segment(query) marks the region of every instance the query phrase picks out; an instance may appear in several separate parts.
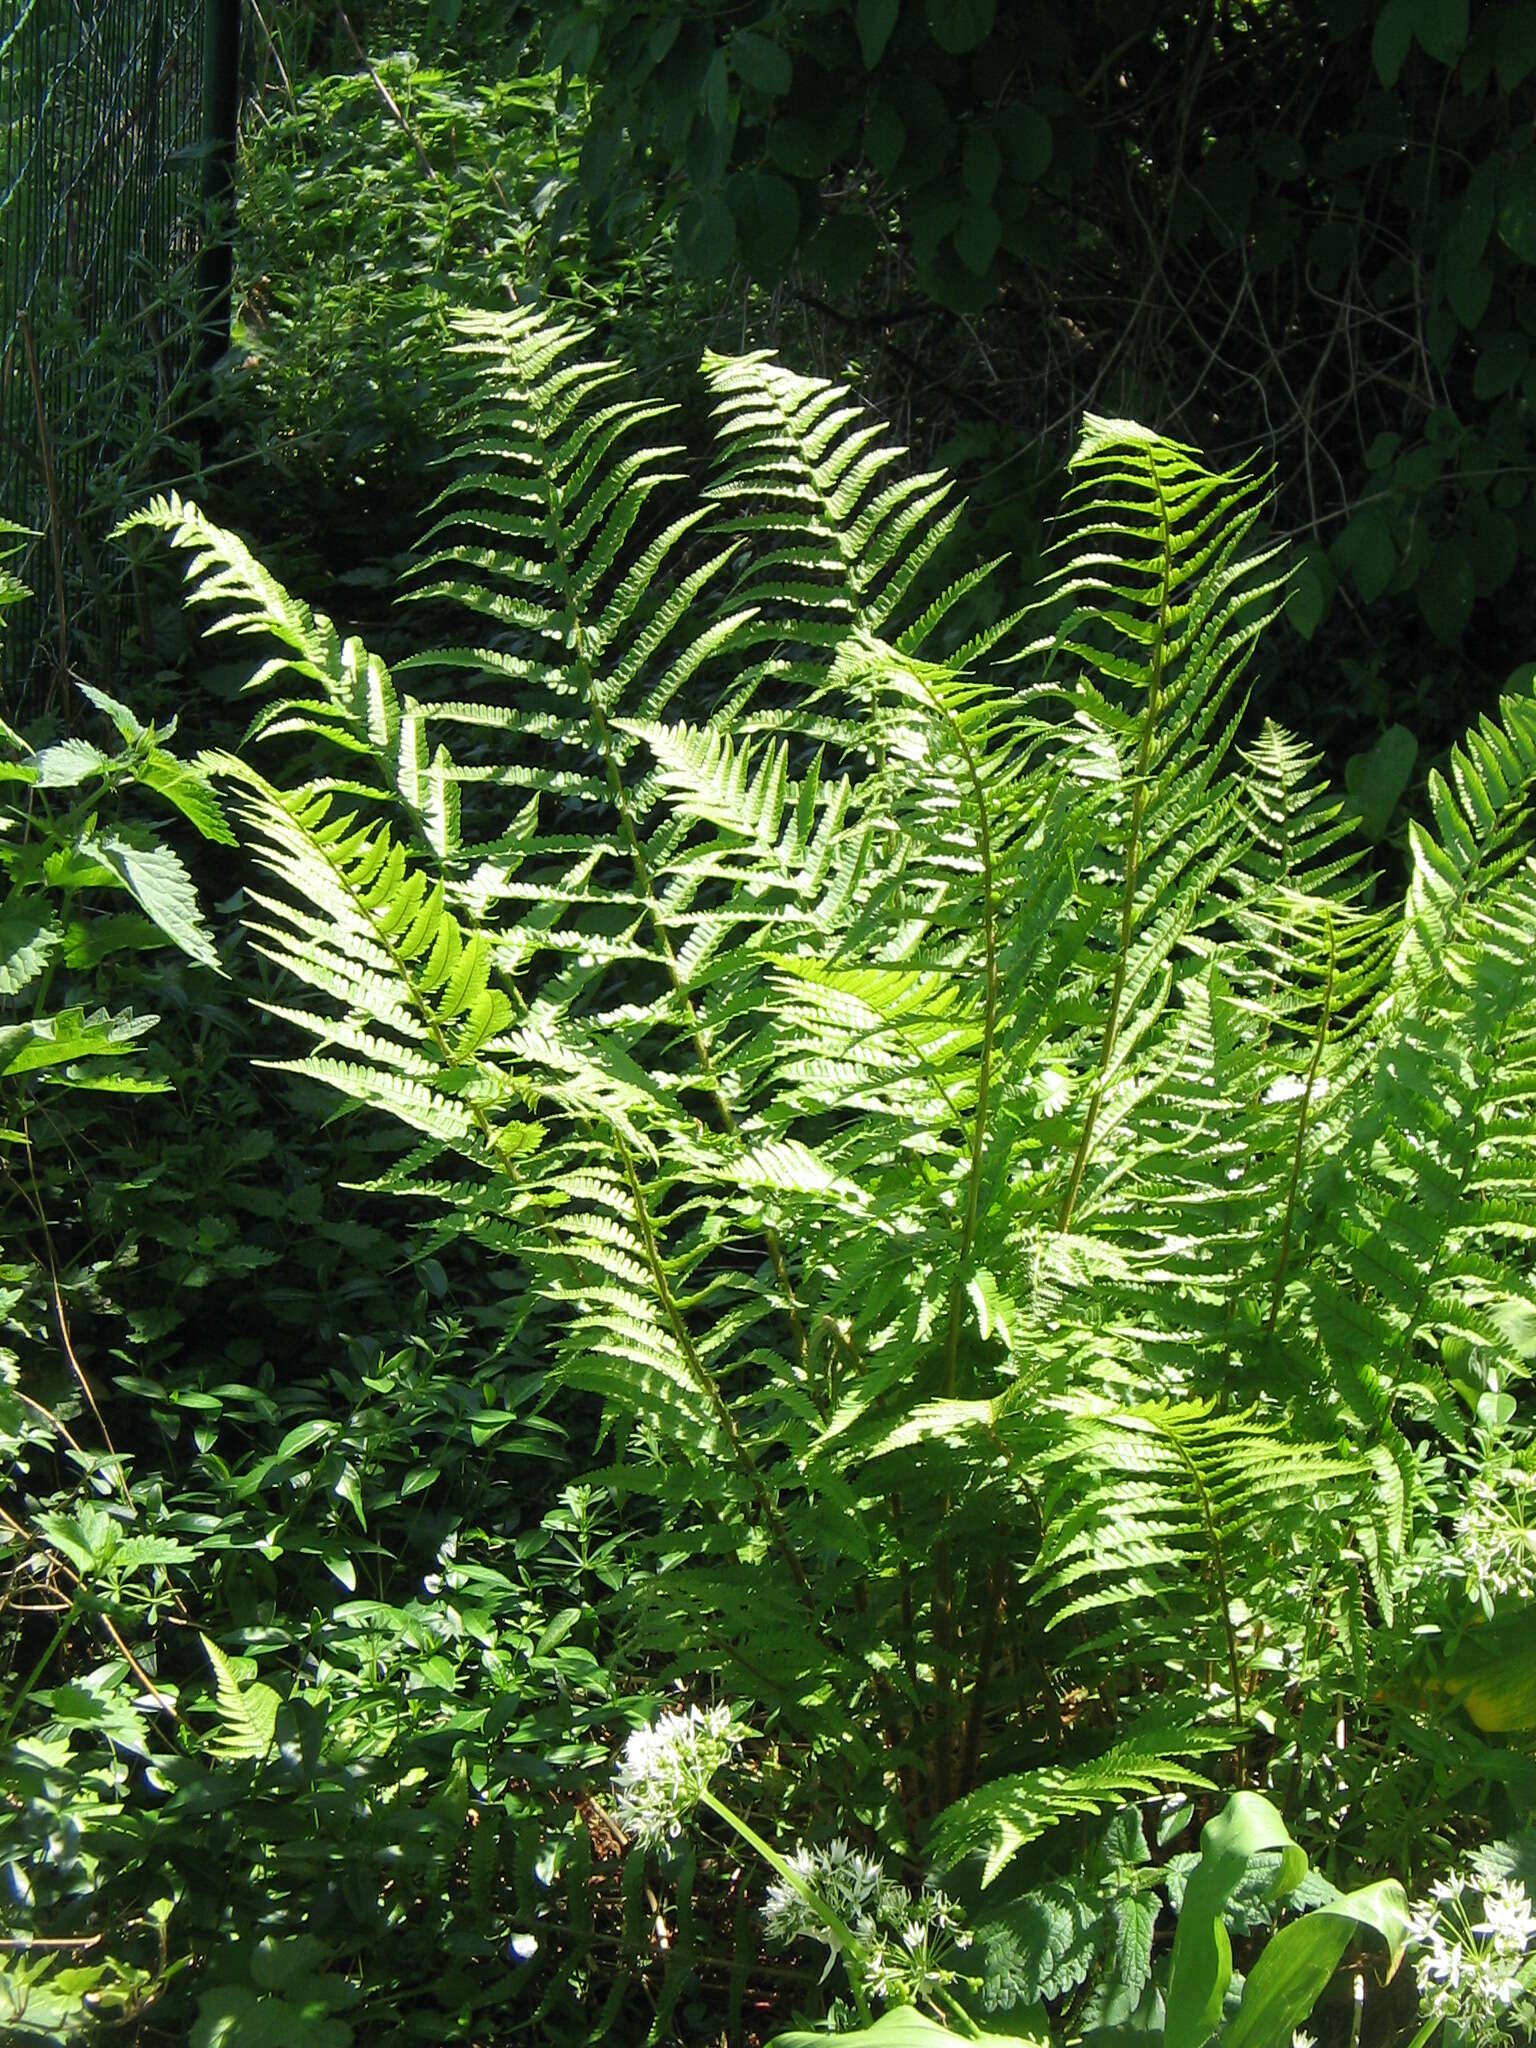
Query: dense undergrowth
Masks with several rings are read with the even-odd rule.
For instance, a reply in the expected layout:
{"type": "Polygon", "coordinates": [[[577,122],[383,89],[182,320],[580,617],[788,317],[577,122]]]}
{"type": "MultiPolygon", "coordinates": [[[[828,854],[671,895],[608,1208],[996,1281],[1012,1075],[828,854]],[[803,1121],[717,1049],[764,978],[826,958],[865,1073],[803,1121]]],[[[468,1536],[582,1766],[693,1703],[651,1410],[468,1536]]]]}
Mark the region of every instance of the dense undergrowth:
{"type": "Polygon", "coordinates": [[[163,500],[125,534],[146,584],[141,673],[0,739],[0,1435],[4,1435],[0,2018],[6,2037],[330,2048],[365,2042],[750,2042],[829,2023],[897,2048],[945,2038],[1283,2048],[1303,2024],[1328,2048],[1520,2041],[1533,2015],[1536,1465],[1528,1419],[1536,709],[1517,691],[1465,737],[1384,876],[1306,747],[1249,702],[1288,566],[1265,546],[1266,485],[1117,421],[1089,421],[1033,610],[1010,615],[941,475],[914,470],[849,395],[734,348],[641,228],[621,255],[538,230],[571,186],[582,110],[511,57],[502,83],[380,61],[378,77],[278,81],[250,147],[245,317],[226,383],[233,499],[163,500]],[[153,583],[168,537],[188,554],[187,624],[153,583]],[[525,306],[576,296],[601,337],[525,306]]]}

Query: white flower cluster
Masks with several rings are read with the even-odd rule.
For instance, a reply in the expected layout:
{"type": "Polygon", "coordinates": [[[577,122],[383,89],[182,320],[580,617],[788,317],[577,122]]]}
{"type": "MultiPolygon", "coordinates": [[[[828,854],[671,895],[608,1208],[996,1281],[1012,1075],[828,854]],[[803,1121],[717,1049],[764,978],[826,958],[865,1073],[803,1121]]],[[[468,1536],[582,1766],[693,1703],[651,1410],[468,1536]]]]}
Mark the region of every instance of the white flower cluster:
{"type": "Polygon", "coordinates": [[[1462,1875],[1433,1883],[1429,1901],[1412,1911],[1410,1940],[1415,1944],[1421,2010],[1426,2018],[1454,2022],[1468,2048],[1506,2048],[1536,2027],[1536,1994],[1520,1982],[1528,1951],[1536,1937],[1536,1916],[1522,1884],[1497,1879],[1480,1889],[1462,1875]]]}
{"type": "MultiPolygon", "coordinates": [[[[951,1951],[968,1947],[972,1937],[962,1928],[952,1903],[931,1879],[916,1894],[886,1873],[880,1860],[862,1854],[840,1838],[818,1848],[798,1847],[787,1860],[812,1893],[842,1921],[864,1948],[863,1987],[868,1995],[887,2004],[906,2004],[954,1979],[945,1962],[951,1951]]],[[[840,1952],[836,1935],[787,1879],[771,1883],[762,1913],[768,1938],[784,1947],[804,1938],[828,1947],[828,1973],[840,1952]]]]}
{"type": "Polygon", "coordinates": [[[1536,1596],[1536,1475],[1516,1466],[1495,1473],[1486,1469],[1470,1482],[1462,1510],[1455,1520],[1454,1571],[1464,1579],[1466,1591],[1491,1616],[1495,1599],[1508,1595],[1526,1599],[1536,1596]]]}
{"type": "Polygon", "coordinates": [[[693,1705],[686,1712],[670,1711],[630,1735],[614,1773],[617,1818],[621,1826],[645,1846],[656,1846],[677,1836],[716,1774],[748,1732],[733,1721],[729,1707],[716,1705],[705,1710],[693,1705]]]}

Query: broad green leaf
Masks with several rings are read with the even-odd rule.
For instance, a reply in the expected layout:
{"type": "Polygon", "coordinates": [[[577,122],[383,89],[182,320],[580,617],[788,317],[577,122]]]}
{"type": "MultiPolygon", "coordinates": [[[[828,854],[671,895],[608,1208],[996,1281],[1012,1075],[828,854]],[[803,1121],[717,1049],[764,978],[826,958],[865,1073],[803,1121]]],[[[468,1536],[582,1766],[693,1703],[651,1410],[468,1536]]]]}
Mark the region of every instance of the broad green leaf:
{"type": "MultiPolygon", "coordinates": [[[[954,2033],[911,2007],[897,2007],[887,2012],[868,2027],[837,2034],[836,2039],[850,2048],[939,2048],[939,2044],[965,2040],[971,2037],[954,2033]]],[[[826,2048],[828,2037],[824,2030],[793,2030],[771,2037],[770,2048],[826,2048]]],[[[1049,2036],[1039,2032],[1026,2036],[988,2032],[983,2036],[988,2048],[1050,2048],[1049,2036]]]]}
{"type": "Polygon", "coordinates": [[[1232,1974],[1232,1950],[1225,1919],[1232,1897],[1260,1859],[1273,1862],[1273,1878],[1266,1890],[1269,1897],[1280,1897],[1297,1886],[1308,1867],[1305,1854],[1291,1839],[1277,1810],[1259,1794],[1239,1791],[1202,1830],[1200,1861],[1189,1878],[1175,1934],[1167,1993],[1166,2040],[1183,2048],[1203,2048],[1217,2027],[1232,1974]]]}
{"type": "Polygon", "coordinates": [[[1276,2048],[1306,2021],[1348,1947],[1364,1931],[1376,1934],[1387,1948],[1387,1978],[1394,1973],[1403,1954],[1410,1926],[1404,1888],[1395,1880],[1385,1880],[1349,1893],[1313,1910],[1274,1933],[1248,1973],[1238,2013],[1222,2035],[1221,2048],[1276,2048]]]}
{"type": "Polygon", "coordinates": [[[349,2048],[355,2036],[351,2026],[322,2008],[312,2009],[280,1996],[265,1996],[246,1985],[221,1985],[199,1994],[196,2018],[189,2039],[189,2048],[349,2048]]]}
{"type": "Polygon", "coordinates": [[[711,127],[723,133],[727,125],[729,92],[729,75],[725,51],[717,48],[706,71],[701,96],[703,111],[711,127]]]}
{"type": "Polygon", "coordinates": [[[863,144],[865,156],[872,167],[884,176],[893,171],[905,148],[907,131],[905,122],[894,108],[882,102],[872,109],[866,121],[863,144]]]}

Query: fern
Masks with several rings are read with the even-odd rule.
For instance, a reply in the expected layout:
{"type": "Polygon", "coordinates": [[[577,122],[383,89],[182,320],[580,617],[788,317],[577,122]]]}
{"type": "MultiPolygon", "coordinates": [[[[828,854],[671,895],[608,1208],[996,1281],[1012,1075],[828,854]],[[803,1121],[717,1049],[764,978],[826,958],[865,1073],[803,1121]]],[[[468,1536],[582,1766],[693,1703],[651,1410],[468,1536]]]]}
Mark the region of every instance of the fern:
{"type": "Polygon", "coordinates": [[[952,1866],[972,1855],[983,1856],[982,1884],[990,1885],[1020,1851],[1052,1827],[1071,1818],[1099,1814],[1133,1800],[1152,1796],[1167,1785],[1207,1789],[1210,1782],[1180,1760],[1192,1751],[1187,1733],[1145,1731],[1088,1762],[1070,1768],[1048,1767],[1000,1779],[950,1806],[930,1838],[929,1849],[940,1868],[952,1866]]]}
{"type": "Polygon", "coordinates": [[[262,875],[251,935],[295,987],[278,1012],[307,1043],[291,1063],[394,1118],[405,1135],[385,1184],[429,1200],[520,1268],[547,1368],[597,1404],[596,1445],[650,1568],[621,1615],[633,1652],[762,1704],[786,1740],[820,1744],[834,1695],[852,1732],[821,1765],[834,1792],[882,1803],[893,1775],[914,1825],[959,1793],[942,1852],[1010,1853],[1053,1816],[1182,1780],[1183,1758],[1264,1724],[1287,1668],[1322,1697],[1368,1690],[1366,1607],[1392,1612],[1423,1490],[1406,1422],[1457,1435],[1480,1386],[1524,1374],[1536,1343],[1521,1255],[1531,1227],[1536,885],[1528,852],[1536,715],[1522,698],[1477,730],[1434,791],[1405,906],[1385,905],[1306,749],[1270,724],[1248,731],[1243,673],[1281,589],[1275,558],[1253,544],[1265,487],[1123,422],[1089,420],[1030,652],[1000,661],[1015,621],[935,658],[976,573],[942,580],[954,510],[943,478],[911,475],[848,393],[755,357],[706,361],[720,453],[701,498],[655,407],[569,323],[526,311],[460,321],[458,447],[411,585],[457,638],[387,671],[186,504],[166,498],[141,515],[186,552],[194,600],[263,645],[249,747],[311,766],[264,776],[245,758],[217,762],[262,875]],[[1101,1774],[1073,1762],[1049,1701],[1122,1676],[1141,1675],[1147,1724],[1125,1703],[1101,1774]]]}

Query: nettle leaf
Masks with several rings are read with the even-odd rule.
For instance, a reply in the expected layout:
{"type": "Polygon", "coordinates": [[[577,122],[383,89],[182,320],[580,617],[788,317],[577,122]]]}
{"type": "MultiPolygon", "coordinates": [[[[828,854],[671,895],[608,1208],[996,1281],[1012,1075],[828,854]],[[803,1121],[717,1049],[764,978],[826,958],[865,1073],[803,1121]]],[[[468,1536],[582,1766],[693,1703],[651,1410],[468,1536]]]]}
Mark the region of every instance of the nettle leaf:
{"type": "Polygon", "coordinates": [[[100,775],[110,765],[109,757],[85,739],[70,737],[43,747],[32,758],[31,767],[39,787],[65,789],[75,787],[91,777],[100,775]]]}
{"type": "Polygon", "coordinates": [[[99,863],[117,876],[160,932],[197,963],[222,974],[218,955],[196,899],[196,893],[184,863],[174,850],[149,838],[147,834],[120,829],[100,832],[80,842],[80,852],[99,863]]]}
{"type": "Polygon", "coordinates": [[[13,894],[0,907],[0,996],[14,996],[40,974],[60,945],[62,934],[47,900],[40,896],[13,894]]]}

